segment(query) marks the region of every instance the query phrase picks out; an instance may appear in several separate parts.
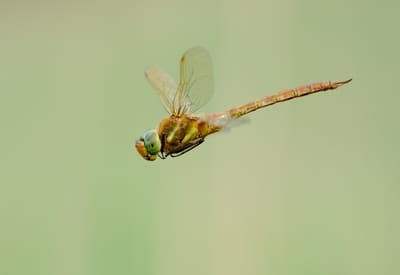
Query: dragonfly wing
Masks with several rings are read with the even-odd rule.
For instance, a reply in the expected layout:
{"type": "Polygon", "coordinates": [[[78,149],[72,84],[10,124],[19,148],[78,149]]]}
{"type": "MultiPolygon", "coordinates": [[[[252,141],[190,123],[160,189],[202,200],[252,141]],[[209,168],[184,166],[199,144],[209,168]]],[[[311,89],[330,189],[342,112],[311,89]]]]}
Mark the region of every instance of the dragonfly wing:
{"type": "Polygon", "coordinates": [[[149,83],[153,87],[160,97],[164,106],[168,113],[172,114],[174,111],[173,104],[173,100],[177,90],[178,86],[172,77],[157,66],[150,66],[145,71],[145,75],[149,83]]]}
{"type": "Polygon", "coordinates": [[[208,52],[203,47],[195,47],[186,51],[181,58],[180,63],[180,79],[177,91],[173,99],[172,105],[174,113],[178,114],[182,114],[196,111],[207,103],[213,94],[214,86],[213,72],[211,58],[208,52]]]}

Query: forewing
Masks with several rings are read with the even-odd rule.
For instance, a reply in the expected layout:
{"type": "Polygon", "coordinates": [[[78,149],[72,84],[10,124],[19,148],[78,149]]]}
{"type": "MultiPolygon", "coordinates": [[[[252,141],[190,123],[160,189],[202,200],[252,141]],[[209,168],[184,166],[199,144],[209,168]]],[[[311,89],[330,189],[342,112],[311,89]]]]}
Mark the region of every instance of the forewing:
{"type": "Polygon", "coordinates": [[[150,84],[158,94],[160,97],[164,106],[168,113],[172,114],[174,112],[173,103],[174,97],[176,93],[178,87],[176,83],[172,77],[157,66],[150,66],[145,71],[145,75],[147,79],[150,84]]]}
{"type": "Polygon", "coordinates": [[[173,99],[172,105],[174,114],[182,114],[196,111],[207,103],[213,94],[214,86],[213,72],[211,59],[209,54],[203,47],[195,47],[186,51],[181,58],[180,63],[180,79],[177,91],[173,99]]]}

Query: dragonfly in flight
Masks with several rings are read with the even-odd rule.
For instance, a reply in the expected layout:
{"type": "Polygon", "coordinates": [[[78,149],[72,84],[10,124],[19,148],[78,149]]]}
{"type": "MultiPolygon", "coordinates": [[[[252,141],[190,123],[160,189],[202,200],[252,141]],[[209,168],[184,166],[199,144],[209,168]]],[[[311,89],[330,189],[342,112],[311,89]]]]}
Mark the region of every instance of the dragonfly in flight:
{"type": "Polygon", "coordinates": [[[323,91],[332,90],[350,82],[351,78],[344,81],[327,81],[305,85],[279,92],[273,95],[267,96],[224,112],[214,113],[198,116],[193,113],[206,104],[213,94],[213,73],[211,59],[209,53],[203,47],[195,47],[185,51],[180,60],[180,68],[179,83],[175,82],[171,76],[156,66],[149,67],[145,72],[145,76],[150,84],[158,94],[169,116],[161,121],[156,129],[147,130],[140,138],[136,140],[135,146],[139,154],[146,160],[153,161],[158,157],[164,159],[169,156],[174,157],[180,156],[201,144],[208,135],[218,132],[225,128],[229,122],[261,108],[277,103],[323,91]]]}

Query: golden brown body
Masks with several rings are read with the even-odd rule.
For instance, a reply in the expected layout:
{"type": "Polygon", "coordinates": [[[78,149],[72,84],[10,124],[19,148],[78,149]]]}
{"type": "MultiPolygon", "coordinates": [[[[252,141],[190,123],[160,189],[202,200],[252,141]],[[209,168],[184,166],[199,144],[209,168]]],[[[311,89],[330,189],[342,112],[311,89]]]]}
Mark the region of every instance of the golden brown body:
{"type": "Polygon", "coordinates": [[[162,156],[166,156],[188,151],[201,143],[207,135],[220,131],[221,127],[212,125],[203,120],[199,117],[186,115],[180,116],[173,115],[168,118],[163,119],[159,124],[158,133],[162,144],[161,151],[162,156]]]}
{"type": "Polygon", "coordinates": [[[207,135],[220,131],[229,121],[237,118],[264,107],[292,99],[323,91],[333,90],[345,84],[349,83],[351,79],[348,80],[335,82],[327,81],[300,86],[296,88],[282,91],[274,95],[267,96],[221,113],[217,113],[209,114],[203,117],[199,117],[186,114],[173,114],[169,117],[162,120],[159,125],[158,130],[152,130],[145,133],[144,137],[141,137],[136,143],[136,147],[139,153],[147,160],[155,160],[157,155],[162,158],[178,156],[184,154],[202,143],[207,135]]]}
{"type": "Polygon", "coordinates": [[[158,134],[161,141],[161,156],[165,157],[169,155],[174,156],[180,155],[192,149],[203,142],[205,137],[210,134],[217,132],[224,126],[223,122],[217,123],[224,117],[226,121],[237,118],[261,108],[280,102],[318,92],[336,89],[352,80],[345,80],[347,81],[333,82],[329,81],[300,86],[296,88],[282,91],[274,95],[265,97],[255,101],[250,102],[239,107],[221,113],[209,114],[207,119],[189,115],[172,115],[159,123],[158,134]]]}
{"type": "Polygon", "coordinates": [[[221,113],[214,113],[199,117],[191,115],[207,103],[213,93],[213,74],[211,58],[207,51],[201,47],[195,47],[186,51],[180,59],[180,76],[179,83],[175,83],[172,77],[156,66],[152,66],[145,70],[145,75],[151,85],[159,95],[166,110],[171,116],[160,122],[158,129],[148,129],[135,143],[136,150],[144,159],[153,161],[158,157],[165,159],[169,155],[173,157],[181,155],[201,144],[208,135],[219,131],[231,121],[256,110],[277,103],[323,91],[332,90],[350,82],[351,80],[333,82],[329,81],[300,86],[296,88],[282,91],[274,95],[267,96],[221,113]]]}

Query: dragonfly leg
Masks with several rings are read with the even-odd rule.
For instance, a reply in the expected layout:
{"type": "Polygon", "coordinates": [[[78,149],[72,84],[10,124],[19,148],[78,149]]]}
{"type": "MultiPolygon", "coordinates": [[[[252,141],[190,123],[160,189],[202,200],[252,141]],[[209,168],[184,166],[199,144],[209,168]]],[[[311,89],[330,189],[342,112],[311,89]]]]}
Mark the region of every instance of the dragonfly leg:
{"type": "Polygon", "coordinates": [[[177,157],[183,155],[183,154],[188,152],[193,149],[199,145],[204,142],[204,138],[200,138],[193,140],[184,145],[183,147],[178,149],[177,151],[170,153],[171,157],[177,157]]]}
{"type": "Polygon", "coordinates": [[[163,152],[159,152],[161,153],[158,153],[158,155],[161,159],[165,159],[166,157],[164,153],[163,152]]]}

